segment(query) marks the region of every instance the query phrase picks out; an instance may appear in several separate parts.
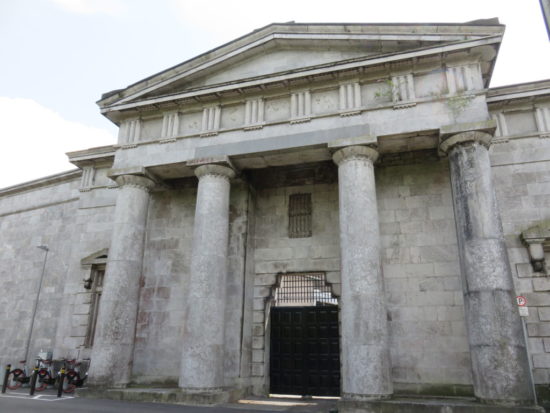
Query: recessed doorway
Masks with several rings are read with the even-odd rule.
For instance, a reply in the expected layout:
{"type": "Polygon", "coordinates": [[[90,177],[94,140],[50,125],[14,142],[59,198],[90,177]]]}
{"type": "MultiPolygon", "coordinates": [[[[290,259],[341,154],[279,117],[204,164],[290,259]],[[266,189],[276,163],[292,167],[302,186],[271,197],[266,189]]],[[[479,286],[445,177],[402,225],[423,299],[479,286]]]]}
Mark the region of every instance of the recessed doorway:
{"type": "Polygon", "coordinates": [[[270,384],[270,393],[275,394],[318,396],[340,396],[340,362],[338,300],[332,293],[323,273],[282,274],[274,293],[274,304],[271,309],[270,384]]]}

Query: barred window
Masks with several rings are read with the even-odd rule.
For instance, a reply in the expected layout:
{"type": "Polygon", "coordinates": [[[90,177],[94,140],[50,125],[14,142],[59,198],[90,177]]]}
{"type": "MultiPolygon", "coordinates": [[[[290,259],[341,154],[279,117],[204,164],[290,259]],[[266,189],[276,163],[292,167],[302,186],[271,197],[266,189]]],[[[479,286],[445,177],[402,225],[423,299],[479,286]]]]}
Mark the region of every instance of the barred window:
{"type": "Polygon", "coordinates": [[[304,238],[312,236],[312,207],[311,196],[310,192],[305,194],[292,194],[289,198],[289,224],[288,233],[290,238],[304,238]]]}
{"type": "Polygon", "coordinates": [[[88,317],[88,322],[84,346],[88,348],[93,346],[94,339],[100,302],[100,300],[102,293],[105,270],[105,264],[101,265],[93,265],[91,279],[92,279],[90,313],[88,317]]]}
{"type": "Polygon", "coordinates": [[[299,273],[297,274],[284,274],[280,275],[279,282],[274,294],[274,306],[319,306],[334,305],[338,304],[338,300],[332,293],[330,285],[326,281],[325,273],[299,273]]]}

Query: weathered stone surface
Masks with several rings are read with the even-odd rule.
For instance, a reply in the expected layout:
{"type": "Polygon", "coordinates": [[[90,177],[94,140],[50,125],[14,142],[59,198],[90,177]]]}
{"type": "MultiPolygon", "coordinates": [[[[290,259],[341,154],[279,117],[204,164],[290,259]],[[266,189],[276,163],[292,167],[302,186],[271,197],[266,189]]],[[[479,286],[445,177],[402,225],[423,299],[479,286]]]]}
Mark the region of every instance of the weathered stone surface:
{"type": "Polygon", "coordinates": [[[466,315],[466,321],[471,352],[475,393],[480,399],[497,402],[533,403],[534,396],[521,321],[517,312],[510,268],[494,191],[491,179],[490,163],[486,147],[477,141],[489,141],[484,132],[469,131],[450,138],[455,143],[443,149],[448,150],[455,211],[466,315]]]}
{"type": "Polygon", "coordinates": [[[530,337],[550,337],[550,322],[543,322],[541,323],[528,323],[527,326],[527,330],[530,337]]]}
{"type": "MultiPolygon", "coordinates": [[[[148,176],[161,184],[151,193],[144,238],[143,265],[133,255],[138,238],[128,236],[129,255],[108,265],[123,278],[105,286],[106,306],[131,321],[135,302],[139,301],[133,344],[127,337],[92,355],[92,375],[101,362],[111,375],[112,366],[104,360],[116,360],[118,386],[130,380],[139,384],[176,385],[181,372],[181,343],[200,343],[213,334],[212,347],[202,346],[197,351],[212,363],[212,353],[223,353],[222,374],[217,366],[209,380],[262,394],[269,392],[269,307],[273,286],[281,273],[324,272],[335,296],[371,319],[376,300],[359,303],[341,276],[338,204],[338,169],[331,160],[331,151],[351,145],[376,145],[380,153],[376,173],[376,195],[384,285],[380,294],[386,302],[391,358],[391,381],[396,391],[459,395],[458,389],[472,387],[472,365],[477,365],[487,382],[498,380],[501,394],[511,382],[508,370],[499,377],[503,353],[509,360],[508,366],[521,358],[521,342],[503,339],[510,332],[522,337],[512,317],[518,311],[512,296],[525,294],[528,304],[527,329],[533,376],[540,389],[547,389],[550,373],[547,361],[550,298],[545,272],[534,270],[532,260],[542,262],[544,232],[521,238],[547,219],[550,200],[550,108],[548,102],[550,80],[487,90],[502,28],[494,22],[462,25],[314,25],[291,24],[272,25],[126,89],[107,95],[101,102],[104,113],[120,125],[119,145],[69,153],[69,158],[83,171],[75,171],[0,190],[0,286],[5,293],[0,299],[0,360],[12,363],[21,358],[30,323],[29,297],[34,296],[43,256],[33,247],[44,243],[50,248],[30,350],[52,349],[55,357],[89,357],[93,350],[83,345],[90,321],[91,295],[81,280],[90,278],[92,265],[81,260],[92,255],[121,255],[108,250],[116,228],[114,205],[119,191],[109,178],[137,174],[148,176]],[[219,255],[204,260],[203,281],[191,281],[193,251],[206,240],[193,241],[198,183],[192,168],[212,163],[235,166],[240,173],[230,192],[226,282],[211,283],[219,278],[219,255]],[[453,207],[447,161],[437,149],[441,137],[443,150],[477,143],[489,145],[497,201],[471,202],[469,228],[484,234],[458,246],[453,207]],[[312,194],[312,237],[301,239],[288,238],[288,197],[300,193],[312,194]],[[206,291],[213,284],[215,292],[195,308],[209,311],[198,321],[185,322],[186,289],[206,291]],[[470,314],[478,312],[482,329],[474,329],[467,341],[464,301],[470,314]],[[466,266],[476,267],[467,278],[468,295],[461,294],[460,253],[466,266]],[[503,219],[504,237],[494,236],[492,216],[498,208],[503,219]],[[508,261],[518,273],[512,283],[502,278],[508,261]],[[484,351],[487,337],[502,338],[503,345],[484,351]],[[491,115],[497,122],[496,138],[491,139],[494,122],[486,122],[491,115]],[[114,294],[126,302],[108,304],[114,294]],[[225,293],[225,306],[214,299],[225,293]],[[117,368],[122,358],[133,363],[117,368]],[[441,52],[448,65],[441,66],[441,52]],[[344,137],[329,148],[326,144],[344,137]],[[251,44],[268,42],[246,50],[251,44]]],[[[484,183],[469,175],[464,186],[469,194],[486,194],[484,183]]],[[[115,317],[109,331],[132,337],[132,328],[115,317]]],[[[198,399],[223,400],[221,391],[197,395],[198,399]]],[[[346,340],[354,340],[356,332],[345,315],[346,340]]],[[[372,375],[365,379],[357,362],[358,385],[377,379],[372,375]]],[[[182,396],[156,400],[191,400],[195,395],[178,391],[182,396]]],[[[517,375],[524,382],[525,365],[518,362],[517,375]]],[[[365,370],[375,370],[380,360],[368,361],[365,370]]],[[[130,220],[141,207],[128,206],[130,220]]],[[[356,330],[363,340],[366,328],[356,330]]],[[[357,253],[372,257],[369,249],[357,253]]],[[[374,217],[360,210],[359,216],[374,217]]]]}
{"type": "Polygon", "coordinates": [[[528,306],[533,307],[550,307],[550,294],[549,294],[545,292],[532,292],[530,293],[525,293],[523,294],[525,297],[527,301],[528,306]]]}
{"type": "Polygon", "coordinates": [[[240,399],[245,395],[245,391],[241,389],[234,389],[216,392],[185,392],[180,389],[174,388],[138,388],[116,389],[93,389],[78,389],[78,396],[82,397],[103,399],[120,400],[131,402],[161,403],[180,404],[191,406],[209,406],[232,402],[240,399]]]}
{"type": "Polygon", "coordinates": [[[234,171],[230,168],[218,165],[204,165],[197,168],[196,174],[199,179],[193,236],[193,249],[191,260],[189,283],[185,290],[186,307],[183,322],[184,339],[182,343],[182,354],[179,386],[185,390],[217,390],[224,386],[223,362],[224,356],[224,320],[226,297],[227,257],[229,230],[229,206],[230,180],[234,175],[234,171]]]}
{"type": "Polygon", "coordinates": [[[141,277],[145,230],[149,199],[149,189],[154,186],[154,182],[142,176],[122,175],[117,178],[117,182],[120,187],[117,201],[107,270],[105,275],[104,284],[105,291],[102,296],[101,304],[98,316],[97,328],[89,375],[91,384],[117,387],[124,386],[130,382],[141,277]]]}
{"type": "Polygon", "coordinates": [[[460,399],[462,398],[448,399],[442,398],[433,400],[426,398],[409,398],[403,397],[385,401],[356,402],[352,401],[340,401],[338,404],[338,411],[343,413],[444,413],[544,413],[543,407],[533,406],[520,407],[512,406],[499,406],[489,405],[477,402],[471,399],[460,399]]]}
{"type": "Polygon", "coordinates": [[[548,307],[543,307],[538,309],[539,317],[541,321],[550,321],[550,308],[548,307]]]}
{"type": "Polygon", "coordinates": [[[373,148],[354,146],[338,150],[333,157],[338,166],[339,183],[340,235],[342,293],[341,310],[342,348],[341,352],[342,374],[342,395],[345,399],[384,398],[392,394],[392,384],[390,372],[389,342],[384,289],[381,268],[379,226],[373,163],[379,155],[373,148]]]}
{"type": "Polygon", "coordinates": [[[533,287],[534,291],[539,291],[543,292],[550,291],[550,279],[548,278],[541,278],[539,279],[533,279],[533,287]]]}

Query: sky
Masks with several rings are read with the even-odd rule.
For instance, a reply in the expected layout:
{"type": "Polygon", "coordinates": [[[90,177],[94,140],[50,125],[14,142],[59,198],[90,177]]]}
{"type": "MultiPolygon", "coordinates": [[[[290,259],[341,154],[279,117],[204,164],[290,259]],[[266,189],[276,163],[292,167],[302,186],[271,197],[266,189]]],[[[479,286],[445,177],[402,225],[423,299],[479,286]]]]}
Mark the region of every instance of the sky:
{"type": "Polygon", "coordinates": [[[447,22],[458,23],[484,18],[498,17],[507,28],[491,83],[492,87],[550,78],[550,46],[538,0],[340,0],[336,1],[284,0],[270,1],[248,0],[0,0],[0,140],[0,189],[5,187],[76,168],[67,161],[66,152],[116,143],[117,127],[101,115],[95,102],[106,92],[124,87],[273,22],[447,22]]]}

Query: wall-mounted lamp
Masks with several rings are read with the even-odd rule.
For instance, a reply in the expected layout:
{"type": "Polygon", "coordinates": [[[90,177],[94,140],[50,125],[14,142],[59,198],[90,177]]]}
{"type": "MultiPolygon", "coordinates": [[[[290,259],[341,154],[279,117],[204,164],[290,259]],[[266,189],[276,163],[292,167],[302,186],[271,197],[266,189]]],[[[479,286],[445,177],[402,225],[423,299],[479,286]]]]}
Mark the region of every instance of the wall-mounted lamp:
{"type": "Polygon", "coordinates": [[[83,280],[84,284],[84,288],[88,290],[90,290],[92,286],[92,282],[93,282],[92,278],[88,278],[83,280]]]}

